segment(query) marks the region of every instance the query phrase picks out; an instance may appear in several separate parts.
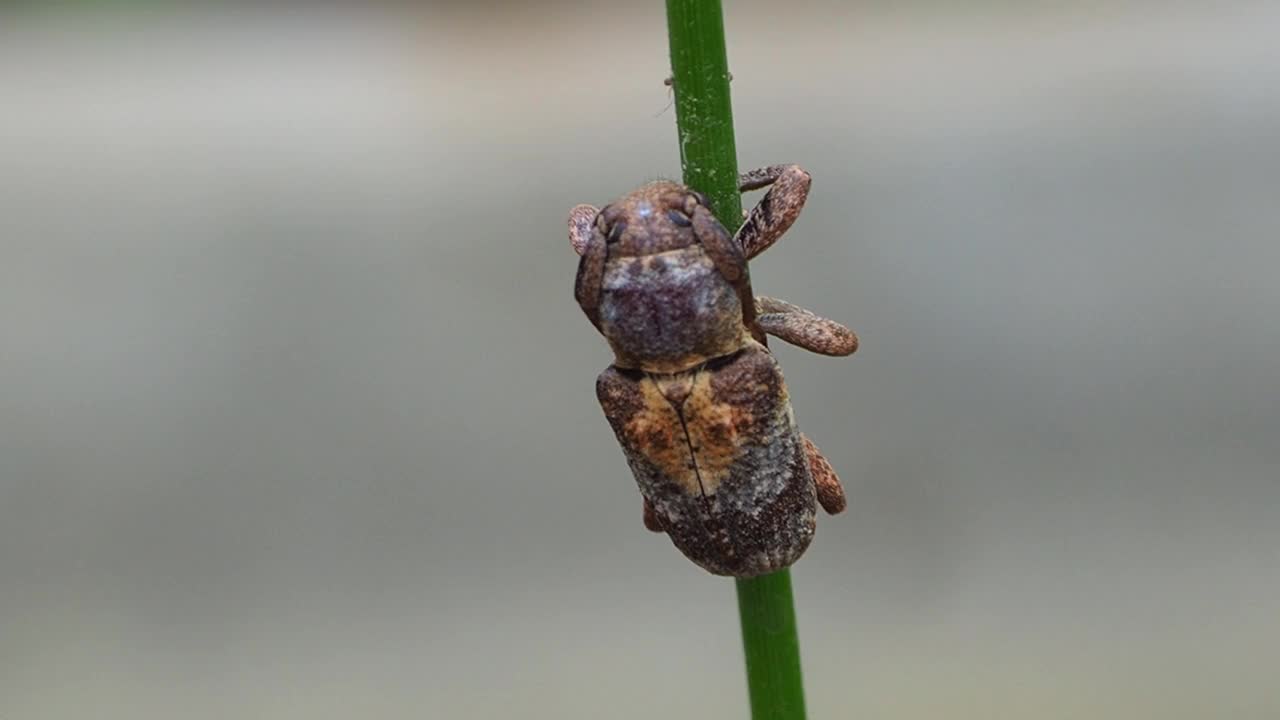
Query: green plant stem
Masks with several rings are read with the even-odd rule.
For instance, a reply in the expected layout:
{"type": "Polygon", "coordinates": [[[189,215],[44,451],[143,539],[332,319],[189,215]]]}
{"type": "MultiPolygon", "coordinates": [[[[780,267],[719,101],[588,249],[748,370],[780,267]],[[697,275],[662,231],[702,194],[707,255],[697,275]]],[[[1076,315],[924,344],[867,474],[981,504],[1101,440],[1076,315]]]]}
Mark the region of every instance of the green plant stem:
{"type": "Polygon", "coordinates": [[[772,574],[750,579],[737,579],[736,585],[746,661],[752,716],[755,720],[802,720],[805,716],[804,697],[796,621],[789,568],[772,574]]]}
{"type": "MultiPolygon", "coordinates": [[[[678,133],[684,183],[708,196],[716,217],[733,233],[743,222],[740,196],[722,10],[720,0],[667,0],[667,15],[678,133]]],[[[789,569],[768,575],[736,582],[743,637],[751,711],[753,720],[803,720],[805,715],[800,656],[789,569]]]]}
{"type": "Polygon", "coordinates": [[[679,143],[684,183],[708,196],[716,216],[729,231],[734,233],[743,222],[740,194],[737,185],[738,173],[722,14],[719,0],[667,0],[667,16],[679,143]]]}

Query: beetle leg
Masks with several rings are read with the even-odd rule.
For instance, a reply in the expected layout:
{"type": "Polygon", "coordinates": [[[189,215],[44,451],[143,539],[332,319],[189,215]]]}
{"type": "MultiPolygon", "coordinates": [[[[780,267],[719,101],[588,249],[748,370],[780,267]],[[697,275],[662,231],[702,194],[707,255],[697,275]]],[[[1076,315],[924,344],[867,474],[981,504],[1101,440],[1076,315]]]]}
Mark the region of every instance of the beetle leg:
{"type": "Polygon", "coordinates": [[[661,522],[656,510],[646,497],[643,501],[643,522],[646,529],[656,533],[660,533],[664,532],[661,522]]]}
{"type": "Polygon", "coordinates": [[[572,247],[579,256],[583,255],[586,249],[593,231],[595,219],[600,210],[593,206],[585,204],[580,204],[571,209],[568,219],[569,239],[572,247]]]}
{"type": "Polygon", "coordinates": [[[811,176],[797,165],[774,165],[749,172],[739,177],[739,190],[746,191],[773,185],[758,204],[750,211],[745,222],[738,232],[737,237],[747,259],[752,259],[774,244],[796,220],[804,205],[811,185],[811,176]]]}
{"type": "Polygon", "coordinates": [[[775,183],[783,173],[791,168],[798,168],[798,166],[787,164],[778,164],[757,168],[739,175],[739,191],[748,192],[762,188],[775,183]]]}
{"type": "Polygon", "coordinates": [[[581,308],[595,327],[600,329],[599,306],[606,261],[608,252],[606,240],[600,232],[592,231],[587,237],[580,259],[575,281],[574,295],[581,308]]]}
{"type": "Polygon", "coordinates": [[[757,341],[764,343],[764,333],[757,326],[755,320],[756,309],[751,287],[746,258],[740,245],[706,207],[698,205],[692,214],[692,223],[695,235],[721,274],[736,290],[742,307],[743,323],[750,330],[757,341]]]}
{"type": "Polygon", "coordinates": [[[765,332],[789,343],[816,353],[833,356],[847,356],[858,349],[858,338],[852,330],[834,321],[821,317],[806,309],[774,298],[760,296],[755,299],[757,325],[765,332]]]}
{"type": "Polygon", "coordinates": [[[802,433],[801,437],[807,454],[810,470],[815,482],[818,502],[828,514],[833,515],[840,513],[846,508],[846,499],[844,491],[839,479],[830,463],[821,453],[813,442],[802,433]]]}

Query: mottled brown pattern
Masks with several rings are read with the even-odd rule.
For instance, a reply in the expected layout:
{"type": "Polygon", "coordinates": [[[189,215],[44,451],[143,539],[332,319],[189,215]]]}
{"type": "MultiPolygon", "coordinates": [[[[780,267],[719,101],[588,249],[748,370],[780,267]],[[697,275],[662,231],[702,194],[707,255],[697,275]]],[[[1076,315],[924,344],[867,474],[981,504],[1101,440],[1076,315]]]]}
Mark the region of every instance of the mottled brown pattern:
{"type": "Polygon", "coordinates": [[[705,492],[704,482],[691,455],[688,433],[683,426],[681,415],[682,405],[673,404],[664,391],[663,384],[673,382],[692,383],[692,372],[675,378],[649,375],[639,382],[639,391],[644,403],[643,409],[634,415],[624,427],[619,441],[638,449],[663,476],[677,485],[684,494],[697,495],[705,492]]]}
{"type": "Polygon", "coordinates": [[[600,330],[615,351],[616,365],[660,372],[678,372],[698,365],[712,358],[734,352],[742,345],[744,330],[739,292],[720,277],[713,261],[696,245],[651,255],[610,257],[603,267],[598,309],[600,330]]]}
{"type": "Polygon", "coordinates": [[[839,479],[830,463],[811,440],[802,433],[801,438],[805,448],[809,463],[810,470],[815,482],[817,497],[819,503],[827,513],[833,515],[838,514],[846,509],[846,497],[839,479]]]}
{"type": "MultiPolygon", "coordinates": [[[[739,298],[742,324],[757,333],[755,324],[755,310],[752,291],[746,259],[739,241],[731,236],[707,208],[699,205],[693,212],[692,222],[695,233],[707,254],[721,274],[734,288],[739,298]]],[[[764,342],[763,337],[757,336],[758,341],[764,342]]]]}
{"type": "Polygon", "coordinates": [[[594,232],[587,240],[583,250],[576,276],[574,295],[579,305],[593,325],[600,329],[600,299],[606,259],[608,252],[604,238],[598,232],[594,232]]]}
{"type": "Polygon", "coordinates": [[[848,356],[858,349],[858,338],[852,330],[834,321],[821,317],[806,309],[777,299],[760,296],[755,299],[757,322],[763,331],[789,343],[820,354],[835,356],[848,356]]]}
{"type": "Polygon", "coordinates": [[[590,206],[576,206],[569,217],[571,245],[582,254],[574,294],[586,315],[612,345],[619,365],[659,372],[678,372],[739,349],[743,335],[753,328],[754,303],[742,251],[707,210],[701,195],[669,181],[657,181],[641,187],[593,214],[594,224],[588,229],[586,220],[590,206]]]}
{"type": "Polygon", "coordinates": [[[599,210],[585,204],[572,209],[569,220],[570,244],[581,255],[574,297],[614,350],[615,363],[598,377],[597,395],[644,498],[643,519],[646,528],[666,533],[686,556],[713,574],[749,577],[786,568],[803,554],[814,534],[817,502],[831,513],[844,508],[843,492],[828,462],[797,430],[781,370],[763,343],[765,331],[818,353],[847,354],[856,348],[856,336],[842,326],[782,301],[752,297],[746,260],[771,245],[795,221],[810,186],[807,173],[795,166],[773,166],[742,176],[744,189],[773,185],[737,237],[731,237],[710,213],[701,194],[666,180],[648,184],[599,210]]]}
{"type": "Polygon", "coordinates": [[[571,246],[579,256],[584,254],[594,226],[594,222],[599,210],[590,204],[581,204],[571,209],[569,216],[569,237],[571,246]]]}
{"type": "Polygon", "coordinates": [[[773,184],[782,174],[790,169],[799,167],[791,164],[777,164],[754,169],[739,175],[738,187],[741,192],[747,192],[759,189],[773,184]]]}
{"type": "Polygon", "coordinates": [[[747,188],[754,189],[772,184],[764,199],[753,208],[736,235],[748,260],[754,258],[774,244],[791,226],[798,217],[807,198],[811,183],[810,175],[798,166],[773,166],[744,175],[739,182],[747,188]]]}
{"type": "Polygon", "coordinates": [[[744,577],[770,572],[795,562],[813,537],[815,491],[804,447],[794,423],[781,372],[770,353],[753,342],[748,348],[712,367],[705,367],[670,376],[630,373],[610,367],[597,382],[600,401],[631,466],[642,494],[653,508],[653,516],[684,554],[711,573],[744,577]]]}
{"type": "Polygon", "coordinates": [[[608,205],[599,214],[597,226],[607,238],[618,228],[622,228],[611,243],[610,257],[631,257],[649,255],[691,246],[697,242],[690,224],[677,223],[668,213],[673,211],[690,219],[696,204],[689,201],[694,195],[679,184],[667,181],[656,181],[643,186],[608,205]]]}

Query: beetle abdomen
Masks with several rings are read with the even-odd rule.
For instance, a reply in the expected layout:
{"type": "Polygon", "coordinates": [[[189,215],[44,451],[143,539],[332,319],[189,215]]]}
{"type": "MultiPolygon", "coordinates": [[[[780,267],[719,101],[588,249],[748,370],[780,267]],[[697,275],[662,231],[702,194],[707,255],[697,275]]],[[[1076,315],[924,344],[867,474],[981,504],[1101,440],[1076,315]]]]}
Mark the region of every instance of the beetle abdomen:
{"type": "Polygon", "coordinates": [[[628,460],[642,494],[650,501],[662,526],[677,547],[693,561],[714,574],[748,577],[768,573],[789,566],[806,550],[814,534],[815,492],[802,442],[796,428],[781,373],[771,354],[750,340],[746,350],[676,375],[660,375],[609,368],[600,376],[597,387],[600,401],[628,460]]]}
{"type": "Polygon", "coordinates": [[[740,348],[744,333],[741,304],[735,290],[722,276],[700,246],[693,246],[651,255],[610,258],[605,266],[600,303],[601,330],[613,347],[621,365],[676,371],[740,348]]]}

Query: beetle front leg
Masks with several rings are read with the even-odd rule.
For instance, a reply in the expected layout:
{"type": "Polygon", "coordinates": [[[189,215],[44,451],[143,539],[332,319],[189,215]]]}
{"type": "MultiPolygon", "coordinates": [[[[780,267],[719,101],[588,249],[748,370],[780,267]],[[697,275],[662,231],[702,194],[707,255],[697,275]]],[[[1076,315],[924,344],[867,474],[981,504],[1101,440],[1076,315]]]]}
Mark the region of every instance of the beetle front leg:
{"type": "Polygon", "coordinates": [[[753,298],[746,257],[740,244],[720,223],[707,208],[699,204],[693,210],[691,220],[695,235],[720,273],[734,288],[741,303],[744,325],[751,330],[758,342],[765,343],[764,335],[755,324],[756,307],[753,298]]]}
{"type": "Polygon", "coordinates": [[[857,351],[859,339],[852,330],[834,321],[821,317],[806,309],[778,299],[761,296],[755,298],[757,325],[766,333],[809,351],[830,356],[845,356],[857,351]]]}
{"type": "Polygon", "coordinates": [[[839,479],[830,463],[811,440],[802,433],[801,436],[808,459],[810,470],[815,483],[818,502],[828,514],[833,515],[840,513],[846,508],[846,499],[844,491],[839,479]]]}
{"type": "Polygon", "coordinates": [[[740,176],[739,185],[741,191],[753,190],[772,185],[770,189],[757,205],[751,210],[736,236],[748,260],[757,256],[777,241],[795,221],[803,208],[811,185],[811,176],[797,165],[774,165],[749,172],[740,176]]]}

